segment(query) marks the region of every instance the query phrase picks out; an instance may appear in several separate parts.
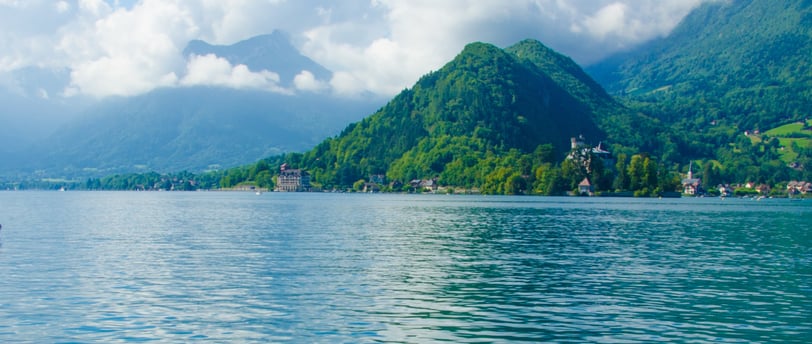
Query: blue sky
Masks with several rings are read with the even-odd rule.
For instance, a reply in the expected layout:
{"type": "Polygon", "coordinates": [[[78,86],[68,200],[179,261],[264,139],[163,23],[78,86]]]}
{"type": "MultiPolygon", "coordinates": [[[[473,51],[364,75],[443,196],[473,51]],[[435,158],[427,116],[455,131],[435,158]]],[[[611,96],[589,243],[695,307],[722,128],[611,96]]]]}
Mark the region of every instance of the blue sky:
{"type": "Polygon", "coordinates": [[[481,41],[507,46],[525,38],[534,38],[586,65],[613,53],[667,34],[687,13],[705,0],[351,0],[335,1],[313,0],[122,0],[114,1],[92,0],[65,1],[27,0],[0,0],[0,88],[23,90],[15,76],[27,68],[56,71],[64,75],[64,86],[35,88],[40,98],[87,96],[99,98],[142,94],[158,87],[177,87],[207,83],[281,91],[275,85],[279,77],[272,71],[249,71],[215,56],[187,59],[180,53],[190,39],[198,39],[217,44],[229,44],[278,29],[291,33],[295,45],[306,55],[335,72],[332,80],[315,80],[303,70],[302,90],[352,95],[367,92],[388,96],[410,86],[421,76],[451,60],[468,42],[481,41]]]}

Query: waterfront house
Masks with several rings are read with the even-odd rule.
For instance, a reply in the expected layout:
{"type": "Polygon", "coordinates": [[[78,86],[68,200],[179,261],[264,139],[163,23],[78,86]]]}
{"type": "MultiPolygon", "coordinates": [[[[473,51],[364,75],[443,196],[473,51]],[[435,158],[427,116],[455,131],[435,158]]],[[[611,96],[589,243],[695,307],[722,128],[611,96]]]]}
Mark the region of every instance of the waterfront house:
{"type": "Polygon", "coordinates": [[[363,186],[362,192],[367,193],[376,193],[381,191],[380,185],[376,183],[370,182],[365,182],[363,186]]]}
{"type": "Polygon", "coordinates": [[[732,189],[730,185],[722,184],[718,186],[718,190],[721,197],[728,197],[733,196],[734,192],[733,187],[732,189]]]}
{"type": "Polygon", "coordinates": [[[587,195],[591,196],[594,195],[594,187],[591,183],[588,178],[585,178],[579,183],[578,188],[578,193],[581,195],[587,195]]]}
{"type": "Polygon", "coordinates": [[[281,165],[280,169],[280,173],[277,179],[276,186],[274,190],[280,192],[299,192],[310,191],[310,177],[309,173],[300,169],[291,169],[287,163],[281,165]]]}
{"type": "Polygon", "coordinates": [[[683,193],[687,195],[696,195],[700,194],[701,184],[701,179],[693,177],[692,168],[692,162],[689,166],[688,174],[686,178],[682,180],[683,189],[683,193]]]}
{"type": "Polygon", "coordinates": [[[432,178],[434,179],[429,179],[423,180],[420,182],[420,186],[424,191],[435,192],[438,188],[439,185],[436,178],[432,178]]]}
{"type": "Polygon", "coordinates": [[[372,183],[380,185],[385,185],[386,183],[386,178],[384,174],[370,174],[369,177],[369,182],[372,183]]]}
{"type": "Polygon", "coordinates": [[[760,184],[755,188],[758,193],[762,195],[768,195],[771,191],[771,189],[769,185],[765,184],[760,184]]]}
{"type": "Polygon", "coordinates": [[[787,190],[790,195],[806,194],[807,192],[812,191],[812,183],[807,182],[803,181],[792,181],[787,184],[787,190]]]}

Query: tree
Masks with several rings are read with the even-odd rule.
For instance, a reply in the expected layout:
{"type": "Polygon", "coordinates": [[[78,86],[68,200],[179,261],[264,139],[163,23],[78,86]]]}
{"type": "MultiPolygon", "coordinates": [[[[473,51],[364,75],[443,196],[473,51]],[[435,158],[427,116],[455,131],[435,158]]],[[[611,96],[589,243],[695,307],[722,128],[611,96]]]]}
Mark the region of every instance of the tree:
{"type": "Polygon", "coordinates": [[[720,178],[719,171],[715,166],[714,162],[709,160],[703,163],[702,170],[702,178],[703,184],[707,187],[715,187],[716,185],[723,184],[720,178]]]}
{"type": "Polygon", "coordinates": [[[644,186],[644,158],[640,154],[636,154],[632,156],[632,157],[627,169],[627,172],[629,180],[629,190],[634,191],[641,190],[644,186]]]}
{"type": "Polygon", "coordinates": [[[352,189],[355,191],[362,191],[366,182],[364,179],[362,179],[355,181],[352,185],[352,189]]]}
{"type": "Polygon", "coordinates": [[[622,153],[618,154],[617,161],[615,165],[615,170],[617,171],[617,175],[614,180],[613,185],[612,185],[615,191],[623,191],[629,189],[629,180],[627,168],[627,155],[622,153]]]}
{"type": "Polygon", "coordinates": [[[527,180],[519,174],[515,173],[509,176],[505,184],[504,193],[510,195],[515,195],[524,194],[527,189],[527,180]]]}
{"type": "Polygon", "coordinates": [[[644,169],[643,178],[643,189],[648,189],[646,190],[652,191],[657,188],[658,184],[658,174],[657,163],[648,157],[645,157],[643,163],[643,171],[644,169]]]}

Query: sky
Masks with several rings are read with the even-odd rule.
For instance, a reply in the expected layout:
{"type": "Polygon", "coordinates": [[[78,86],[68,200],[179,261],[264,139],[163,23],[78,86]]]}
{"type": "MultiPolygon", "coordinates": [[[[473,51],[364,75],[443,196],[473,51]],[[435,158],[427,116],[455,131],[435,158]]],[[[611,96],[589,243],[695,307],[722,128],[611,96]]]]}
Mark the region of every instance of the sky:
{"type": "Polygon", "coordinates": [[[236,88],[266,89],[270,92],[326,92],[349,96],[371,93],[388,97],[412,85],[420,76],[440,68],[462,50],[467,43],[481,41],[505,47],[527,38],[536,39],[586,66],[612,53],[628,49],[651,39],[664,36],[691,10],[706,0],[263,0],[0,0],[0,88],[27,96],[48,99],[87,96],[95,98],[139,95],[161,87],[179,87],[208,84],[236,88]],[[230,44],[275,30],[286,31],[302,53],[334,72],[331,80],[317,80],[307,71],[302,71],[291,89],[280,88],[279,75],[272,71],[252,71],[213,55],[184,57],[181,52],[190,40],[200,39],[213,44],[230,44]],[[43,78],[21,78],[33,69],[47,75],[62,75],[46,85],[43,78]]]}

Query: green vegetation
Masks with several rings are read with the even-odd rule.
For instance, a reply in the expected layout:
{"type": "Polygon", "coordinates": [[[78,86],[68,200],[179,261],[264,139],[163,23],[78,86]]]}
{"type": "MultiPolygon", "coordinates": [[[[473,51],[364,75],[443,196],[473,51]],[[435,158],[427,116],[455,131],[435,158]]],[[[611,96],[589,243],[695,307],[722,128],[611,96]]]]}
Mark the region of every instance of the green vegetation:
{"type": "Polygon", "coordinates": [[[797,122],[784,125],[768,130],[762,134],[756,133],[752,133],[748,136],[751,140],[752,144],[756,145],[765,141],[770,142],[775,139],[777,139],[779,147],[778,153],[781,161],[787,164],[797,163],[799,159],[803,159],[805,151],[812,147],[812,121],[808,120],[804,122],[797,122]]]}
{"type": "Polygon", "coordinates": [[[765,130],[778,124],[806,119],[812,106],[812,78],[808,57],[812,55],[812,6],[805,0],[742,0],[730,2],[709,2],[690,14],[668,37],[590,68],[590,72],[613,94],[617,95],[633,107],[650,114],[667,123],[674,124],[674,129],[699,134],[691,139],[708,138],[706,130],[715,124],[734,127],[743,130],[765,130]]]}
{"type": "Polygon", "coordinates": [[[808,118],[812,107],[812,76],[808,59],[812,54],[812,4],[803,0],[743,0],[731,2],[713,2],[705,4],[693,12],[667,37],[589,68],[590,74],[629,107],[656,118],[666,129],[658,138],[656,153],[667,163],[682,166],[683,173],[688,162],[692,160],[715,166],[704,182],[735,183],[754,181],[773,183],[796,179],[809,180],[810,135],[808,118]]]}

